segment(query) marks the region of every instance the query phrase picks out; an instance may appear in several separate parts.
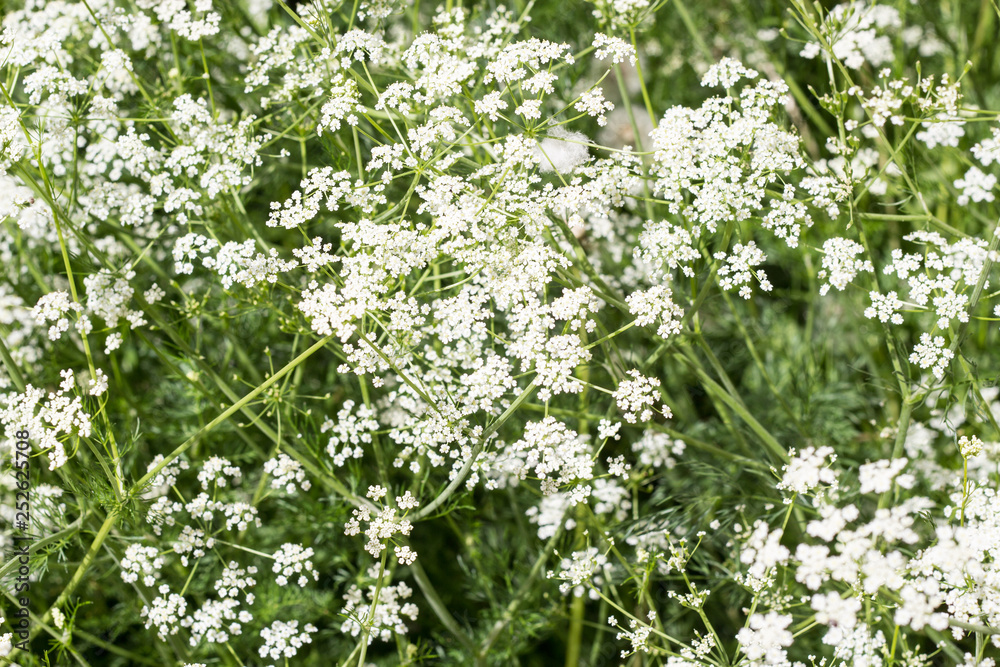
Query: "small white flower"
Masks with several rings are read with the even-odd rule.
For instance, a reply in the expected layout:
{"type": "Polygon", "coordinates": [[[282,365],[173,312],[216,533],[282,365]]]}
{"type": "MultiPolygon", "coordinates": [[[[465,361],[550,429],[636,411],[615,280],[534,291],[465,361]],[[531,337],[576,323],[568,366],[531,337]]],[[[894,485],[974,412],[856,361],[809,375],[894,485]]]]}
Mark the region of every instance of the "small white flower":
{"type": "Polygon", "coordinates": [[[964,177],[955,181],[954,186],[963,192],[957,199],[958,205],[966,205],[971,201],[976,203],[981,202],[993,202],[995,197],[992,191],[997,185],[996,175],[983,173],[978,167],[971,167],[966,173],[964,177]]]}
{"type": "Polygon", "coordinates": [[[914,351],[909,358],[910,363],[915,363],[921,368],[931,368],[934,376],[938,379],[942,379],[949,363],[954,357],[954,353],[949,349],[945,347],[945,339],[941,336],[932,336],[928,333],[922,333],[919,343],[915,346],[914,351]]]}
{"type": "Polygon", "coordinates": [[[301,464],[284,453],[279,453],[278,457],[265,462],[263,470],[265,474],[273,475],[269,486],[275,489],[282,489],[289,494],[295,494],[298,490],[307,491],[311,488],[311,483],[307,478],[301,464]]]}
{"type": "Polygon", "coordinates": [[[619,64],[627,60],[631,65],[635,65],[637,61],[636,51],[632,46],[620,38],[615,37],[611,37],[602,33],[597,33],[594,38],[593,45],[595,49],[595,57],[600,60],[611,59],[613,64],[619,64]]]}
{"type": "Polygon", "coordinates": [[[268,658],[276,661],[293,657],[297,654],[299,649],[304,645],[312,642],[310,634],[317,632],[317,628],[311,624],[305,624],[301,633],[298,632],[299,621],[294,620],[287,622],[275,621],[268,627],[261,629],[260,636],[264,643],[259,650],[259,655],[263,658],[268,658]]]}
{"type": "Polygon", "coordinates": [[[411,565],[416,560],[417,554],[408,546],[397,546],[394,550],[395,557],[401,565],[411,565]]]}
{"type": "Polygon", "coordinates": [[[859,272],[873,272],[874,269],[870,261],[856,258],[864,253],[864,247],[848,238],[834,237],[824,242],[823,249],[824,256],[822,262],[823,269],[819,272],[818,277],[828,282],[820,287],[820,295],[827,294],[831,286],[843,291],[859,272]]]}
{"type": "Polygon", "coordinates": [[[985,444],[981,439],[976,436],[961,436],[958,442],[959,449],[962,456],[967,459],[975,457],[983,452],[985,444]]]}
{"type": "Polygon", "coordinates": [[[905,488],[912,486],[915,480],[911,475],[902,475],[897,478],[898,474],[907,466],[908,458],[903,457],[892,460],[881,460],[860,466],[859,471],[860,492],[863,494],[868,493],[883,493],[890,490],[894,479],[901,486],[905,488]]]}
{"type": "Polygon", "coordinates": [[[311,558],[314,554],[312,548],[304,548],[299,544],[285,543],[273,554],[274,564],[271,571],[278,574],[276,581],[280,587],[287,585],[289,578],[298,575],[296,583],[301,587],[305,586],[309,580],[306,575],[311,574],[314,580],[318,580],[318,573],[314,568],[311,558]]]}
{"type": "MultiPolygon", "coordinates": [[[[633,380],[623,380],[614,394],[617,404],[627,422],[632,423],[639,421],[645,422],[651,420],[659,395],[657,389],[661,384],[659,379],[645,377],[637,370],[633,369],[628,372],[633,380]]],[[[662,405],[664,417],[672,417],[670,409],[662,405]]]]}
{"type": "Polygon", "coordinates": [[[753,667],[764,665],[786,665],[787,661],[785,648],[793,644],[793,634],[786,629],[792,621],[792,617],[772,611],[765,614],[754,613],[750,618],[746,627],[740,629],[736,636],[742,650],[753,667]]]}
{"type": "Polygon", "coordinates": [[[897,325],[903,323],[902,315],[897,311],[902,307],[903,303],[899,300],[895,291],[890,291],[885,296],[876,291],[872,291],[868,294],[873,304],[864,311],[864,316],[869,319],[878,319],[882,322],[890,322],[897,325]]]}
{"type": "Polygon", "coordinates": [[[604,98],[603,90],[599,88],[586,91],[582,94],[579,102],[575,105],[575,109],[596,118],[598,125],[604,127],[607,123],[607,119],[605,114],[614,110],[614,104],[604,98]]]}

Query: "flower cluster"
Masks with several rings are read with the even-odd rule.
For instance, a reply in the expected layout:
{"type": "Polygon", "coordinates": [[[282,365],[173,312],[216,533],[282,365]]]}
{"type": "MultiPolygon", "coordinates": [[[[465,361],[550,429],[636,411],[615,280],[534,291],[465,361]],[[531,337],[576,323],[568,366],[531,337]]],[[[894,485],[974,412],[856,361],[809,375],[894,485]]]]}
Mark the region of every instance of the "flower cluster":
{"type": "MultiPolygon", "coordinates": [[[[523,662],[524,637],[564,636],[568,659],[602,661],[603,649],[674,667],[713,664],[756,666],[982,664],[1000,643],[1000,493],[1000,392],[989,372],[1000,310],[995,282],[1000,141],[987,30],[962,23],[990,9],[955,0],[942,13],[917,3],[794,3],[776,17],[709,4],[595,0],[588,5],[503,7],[503,3],[281,2],[270,0],[8,0],[0,25],[0,418],[0,515],[21,532],[52,538],[31,553],[32,589],[48,610],[33,628],[56,628],[57,654],[96,656],[100,610],[117,609],[116,649],[126,660],[180,665],[390,661],[523,662]],[[614,633],[585,632],[606,606],[614,633]],[[697,25],[725,25],[706,42],[697,25]],[[954,72],[956,55],[980,61],[954,72]],[[662,39],[680,25],[691,39],[662,39]],[[331,625],[329,600],[345,601],[331,625]]],[[[0,634],[0,657],[19,660],[18,634],[0,634]]],[[[21,538],[3,533],[0,549],[17,550],[21,538]]]]}
{"type": "Polygon", "coordinates": [[[63,381],[56,391],[47,392],[27,384],[23,392],[8,394],[0,413],[0,422],[4,427],[4,437],[11,442],[18,438],[17,433],[23,431],[30,433],[33,440],[32,444],[41,452],[47,452],[49,459],[49,469],[54,470],[66,464],[69,458],[64,443],[69,437],[90,438],[92,433],[91,417],[84,409],[81,396],[70,396],[75,387],[73,372],[65,368],[62,372],[63,381]]]}
{"type": "MultiPolygon", "coordinates": [[[[408,536],[413,528],[411,522],[405,518],[409,511],[419,506],[418,502],[408,490],[404,495],[395,497],[395,507],[383,505],[379,511],[375,512],[368,505],[352,510],[353,518],[348,521],[344,531],[346,535],[353,536],[362,532],[362,523],[368,523],[363,532],[368,539],[365,550],[374,557],[379,557],[385,549],[387,541],[392,541],[394,536],[398,534],[408,536]],[[402,517],[396,518],[399,510],[403,512],[402,517]]],[[[417,556],[407,547],[396,546],[395,553],[402,562],[409,564],[417,556]]],[[[381,503],[382,498],[386,496],[388,490],[379,486],[370,486],[367,496],[376,502],[381,503]]]]}
{"type": "Polygon", "coordinates": [[[270,486],[275,489],[282,489],[289,494],[293,494],[299,490],[308,491],[311,487],[311,483],[307,478],[301,464],[286,454],[280,453],[278,457],[270,459],[264,463],[263,472],[272,476],[270,486]]]}
{"type": "Polygon", "coordinates": [[[596,547],[590,547],[583,551],[573,552],[569,558],[562,558],[559,571],[551,571],[547,573],[547,578],[555,578],[563,581],[559,588],[562,595],[567,595],[571,592],[576,597],[580,597],[587,591],[590,599],[599,599],[598,590],[605,581],[610,580],[610,566],[606,555],[600,553],[596,547]]]}
{"type": "MultiPolygon", "coordinates": [[[[416,605],[407,601],[413,594],[412,589],[403,582],[392,585],[385,585],[378,589],[373,584],[365,594],[359,587],[353,585],[344,596],[345,604],[342,613],[348,617],[341,626],[342,631],[356,637],[364,630],[369,645],[377,638],[384,642],[390,641],[394,634],[406,635],[407,629],[403,617],[416,622],[419,611],[416,605]]],[[[377,567],[368,575],[378,577],[377,567]]]]}
{"type": "MultiPolygon", "coordinates": [[[[633,380],[623,380],[614,394],[617,404],[627,422],[634,424],[638,421],[646,422],[652,419],[658,397],[657,392],[661,382],[657,379],[645,377],[637,370],[633,369],[627,373],[633,380]]],[[[661,410],[665,417],[670,418],[671,414],[669,407],[661,410]]]]}
{"type": "Polygon", "coordinates": [[[312,574],[314,580],[318,579],[318,573],[314,568],[311,559],[313,555],[313,548],[303,548],[300,544],[286,543],[279,548],[272,556],[274,560],[272,571],[278,574],[276,581],[279,586],[286,586],[290,578],[298,575],[296,582],[299,587],[305,586],[308,582],[307,574],[312,574]]]}
{"type": "Polygon", "coordinates": [[[260,633],[263,643],[259,650],[259,656],[276,660],[294,657],[302,646],[312,642],[310,634],[317,632],[317,628],[311,624],[305,624],[300,633],[298,620],[293,620],[287,622],[275,621],[268,627],[262,629],[260,633]]]}

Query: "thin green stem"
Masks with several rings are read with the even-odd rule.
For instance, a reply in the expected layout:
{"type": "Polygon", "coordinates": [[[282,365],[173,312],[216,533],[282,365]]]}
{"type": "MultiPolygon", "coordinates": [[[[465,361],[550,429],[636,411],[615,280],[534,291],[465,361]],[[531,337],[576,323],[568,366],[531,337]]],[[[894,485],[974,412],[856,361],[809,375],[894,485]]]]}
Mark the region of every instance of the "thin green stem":
{"type": "Polygon", "coordinates": [[[256,398],[269,387],[293,370],[325,345],[333,338],[332,334],[321,339],[288,363],[284,367],[244,396],[201,429],[178,446],[161,461],[144,475],[134,486],[131,492],[132,496],[140,490],[163,469],[200,439],[256,398]]]}
{"type": "Polygon", "coordinates": [[[410,570],[413,575],[414,579],[424,596],[425,601],[430,605],[435,614],[448,631],[467,649],[473,652],[477,652],[477,645],[469,635],[460,627],[443,602],[420,564],[419,559],[410,564],[410,570]]]}
{"type": "MultiPolygon", "coordinates": [[[[95,537],[83,559],[69,581],[55,601],[49,608],[42,617],[40,623],[33,626],[29,635],[29,641],[41,629],[40,624],[47,624],[51,619],[53,610],[64,606],[66,602],[81,582],[114,524],[117,516],[115,512],[110,512],[95,537]]],[[[12,661],[20,651],[15,646],[7,656],[12,661]]]]}

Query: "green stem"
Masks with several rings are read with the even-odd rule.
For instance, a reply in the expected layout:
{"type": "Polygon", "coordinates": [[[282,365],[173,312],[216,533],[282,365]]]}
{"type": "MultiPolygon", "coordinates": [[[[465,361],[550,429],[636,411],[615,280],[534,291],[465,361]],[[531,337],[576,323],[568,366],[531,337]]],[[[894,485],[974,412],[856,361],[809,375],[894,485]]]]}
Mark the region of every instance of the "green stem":
{"type": "Polygon", "coordinates": [[[464,482],[472,467],[488,440],[509,418],[528,397],[535,387],[534,383],[531,383],[495,422],[486,428],[463,466],[447,486],[436,498],[413,515],[412,522],[416,522],[427,517],[450,497],[458,487],[464,482]]]}
{"type": "Polygon", "coordinates": [[[423,594],[425,599],[443,625],[465,648],[475,653],[477,649],[477,645],[467,633],[460,627],[443,602],[418,561],[414,561],[409,567],[415,581],[423,594]]]}
{"type": "Polygon", "coordinates": [[[22,375],[17,365],[10,354],[3,340],[3,336],[0,336],[0,356],[7,371],[16,389],[22,393],[25,391],[26,385],[22,375]]]}
{"type": "Polygon", "coordinates": [[[368,615],[365,621],[361,642],[361,653],[358,662],[358,667],[366,667],[365,659],[371,631],[374,620],[374,616],[382,586],[385,573],[385,566],[388,553],[388,549],[384,548],[381,556],[379,573],[374,593],[368,615]]]}
{"type": "MultiPolygon", "coordinates": [[[[78,532],[86,515],[85,513],[63,529],[44,538],[33,541],[29,547],[29,554],[32,555],[50,544],[71,536],[78,532]]],[[[18,567],[19,563],[18,559],[8,559],[0,568],[0,580],[5,579],[12,571],[18,567]]]]}
{"type": "Polygon", "coordinates": [[[675,357],[687,365],[699,378],[706,389],[740,417],[772,452],[783,462],[787,462],[788,456],[784,447],[757,421],[738,397],[733,396],[723,387],[709,377],[696,361],[691,359],[692,354],[675,352],[675,357]]]}
{"type": "Polygon", "coordinates": [[[528,576],[504,611],[503,615],[494,625],[489,634],[480,646],[476,662],[477,667],[485,667],[487,653],[506,627],[513,620],[514,615],[526,599],[529,593],[535,589],[535,581],[555,547],[558,541],[562,537],[565,525],[561,522],[555,534],[551,537],[542,550],[529,572],[528,576]]]}
{"type": "MultiPolygon", "coordinates": [[[[905,442],[911,418],[913,404],[904,398],[901,408],[897,426],[898,430],[891,458],[894,460],[902,456],[904,449],[905,442]]],[[[879,499],[878,509],[882,509],[886,508],[896,487],[894,483],[892,488],[884,492],[879,499]]]]}
{"type": "Polygon", "coordinates": [[[636,52],[636,60],[635,65],[640,85],[641,92],[643,99],[651,124],[656,127],[657,122],[656,117],[645,82],[641,65],[641,60],[638,56],[639,50],[634,27],[630,27],[629,30],[631,41],[633,48],[636,52]]]}
{"type": "Polygon", "coordinates": [[[324,346],[333,338],[332,334],[321,339],[288,363],[281,369],[223,412],[218,416],[176,448],[159,463],[150,470],[136,483],[131,492],[133,495],[141,489],[165,467],[188,449],[201,438],[253,400],[264,391],[298,366],[324,346]]]}
{"type": "MultiPolygon", "coordinates": [[[[69,582],[52,605],[42,617],[40,623],[35,625],[30,631],[29,642],[41,628],[41,624],[49,623],[54,609],[63,607],[68,599],[79,585],[114,524],[117,514],[114,512],[109,513],[80,564],[69,582]]],[[[7,656],[13,663],[13,659],[20,652],[15,646],[7,656]]]]}

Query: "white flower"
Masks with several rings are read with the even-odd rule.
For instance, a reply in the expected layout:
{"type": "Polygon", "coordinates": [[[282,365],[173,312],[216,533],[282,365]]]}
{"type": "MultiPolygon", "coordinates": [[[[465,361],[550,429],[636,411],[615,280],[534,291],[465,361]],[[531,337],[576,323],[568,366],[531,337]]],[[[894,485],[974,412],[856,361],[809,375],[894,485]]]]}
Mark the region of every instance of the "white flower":
{"type": "Polygon", "coordinates": [[[899,592],[901,603],[894,614],[893,621],[899,626],[908,625],[919,632],[926,624],[935,630],[942,631],[948,628],[948,614],[934,611],[946,601],[939,591],[939,583],[934,578],[925,578],[905,585],[899,592]]]}
{"type": "Polygon", "coordinates": [[[235,561],[230,561],[216,581],[214,587],[221,597],[236,598],[241,592],[245,594],[248,604],[252,604],[255,595],[249,590],[257,584],[256,580],[248,575],[257,574],[257,567],[251,566],[242,570],[235,561]]]}
{"type": "MultiPolygon", "coordinates": [[[[350,173],[345,171],[334,171],[331,166],[312,168],[300,183],[300,189],[293,192],[291,197],[281,204],[273,200],[270,205],[271,212],[267,222],[268,227],[282,227],[288,229],[304,226],[315,218],[319,212],[322,204],[330,211],[338,211],[340,207],[354,192],[354,187],[350,173]]],[[[314,245],[319,245],[319,239],[314,239],[314,245]]],[[[311,264],[315,266],[315,259],[311,264]]]]}
{"type": "Polygon", "coordinates": [[[270,487],[276,489],[282,489],[289,494],[295,494],[298,490],[307,491],[311,488],[311,482],[307,479],[301,464],[284,453],[280,453],[277,458],[273,458],[265,462],[263,469],[264,473],[272,476],[270,487]]]}
{"type": "Polygon", "coordinates": [[[641,465],[670,469],[676,466],[677,462],[676,457],[680,457],[686,449],[684,441],[680,439],[673,439],[668,434],[649,429],[645,431],[642,437],[633,444],[633,450],[638,456],[638,460],[641,465]]]}
{"type": "Polygon", "coordinates": [[[198,479],[201,483],[201,487],[206,490],[213,484],[218,487],[223,488],[241,479],[242,473],[238,467],[232,465],[228,459],[216,456],[212,456],[203,463],[202,468],[198,475],[198,479]]]}
{"type": "Polygon", "coordinates": [[[960,138],[965,134],[964,128],[965,122],[955,117],[951,117],[942,114],[932,122],[927,120],[921,124],[923,130],[915,135],[916,139],[925,143],[930,150],[939,145],[953,147],[958,147],[960,138]]]}
{"type": "Polygon", "coordinates": [[[722,251],[715,253],[713,257],[721,263],[718,272],[720,279],[719,284],[721,288],[728,291],[738,287],[740,296],[748,300],[751,296],[750,284],[755,276],[762,291],[771,291],[772,286],[763,270],[754,269],[766,260],[766,255],[757,247],[755,242],[751,240],[746,245],[738,243],[733,247],[733,252],[729,255],[722,251]]]}
{"type": "Polygon", "coordinates": [[[559,127],[547,131],[547,136],[538,143],[534,151],[539,163],[539,169],[543,172],[552,172],[567,173],[585,162],[588,157],[587,137],[581,133],[567,131],[559,127]]]}
{"type": "Polygon", "coordinates": [[[959,449],[962,456],[967,459],[975,457],[982,453],[985,444],[981,439],[976,436],[969,437],[967,436],[962,436],[958,442],[959,449]]]}
{"type": "Polygon", "coordinates": [[[679,268],[686,277],[694,277],[694,271],[689,265],[702,257],[695,248],[692,233],[681,226],[671,224],[665,221],[655,223],[651,221],[646,224],[640,236],[636,254],[651,267],[652,276],[657,278],[679,268]]]}
{"type": "Polygon", "coordinates": [[[744,78],[752,80],[759,76],[757,71],[747,68],[740,61],[725,56],[717,63],[713,64],[702,78],[701,87],[718,87],[731,88],[739,81],[744,78]]]}
{"type": "Polygon", "coordinates": [[[767,522],[757,519],[751,532],[744,540],[744,544],[740,551],[740,562],[749,566],[745,582],[748,586],[756,591],[761,590],[767,583],[773,579],[776,566],[784,563],[790,558],[790,552],[786,547],[780,544],[783,532],[780,528],[770,532],[767,522]]]}
{"type": "Polygon", "coordinates": [[[321,109],[322,118],[317,127],[317,133],[322,134],[324,130],[335,132],[340,129],[342,122],[346,122],[350,125],[357,125],[358,119],[354,112],[360,110],[359,100],[360,96],[356,82],[351,77],[346,77],[341,73],[337,73],[331,82],[331,91],[328,99],[321,109]]]}
{"type": "Polygon", "coordinates": [[[847,525],[857,519],[859,515],[859,511],[856,506],[852,504],[842,507],[838,507],[831,504],[819,504],[818,509],[821,518],[809,522],[806,527],[806,533],[827,542],[833,541],[847,525]]]}
{"type": "Polygon", "coordinates": [[[994,201],[995,197],[991,190],[997,186],[997,178],[992,174],[986,174],[977,167],[971,167],[966,173],[964,177],[955,181],[954,186],[963,192],[957,199],[958,204],[963,205],[967,204],[971,201],[976,203],[985,201],[990,202],[994,201]]]}
{"type": "Polygon", "coordinates": [[[895,291],[891,291],[884,295],[876,291],[870,291],[869,296],[873,304],[864,311],[864,316],[869,319],[878,319],[882,322],[890,322],[897,325],[903,323],[903,319],[901,314],[897,312],[904,304],[899,300],[895,291]]]}
{"type": "Polygon", "coordinates": [[[664,338],[681,333],[681,322],[684,316],[684,312],[682,308],[674,303],[672,299],[673,291],[665,285],[657,285],[646,290],[639,290],[631,293],[626,298],[630,313],[636,316],[636,323],[641,326],[657,324],[657,335],[664,338]]]}
{"type": "Polygon", "coordinates": [[[20,123],[20,115],[16,107],[4,105],[0,110],[0,176],[6,175],[8,166],[19,161],[27,146],[20,123]]]}
{"type": "Polygon", "coordinates": [[[547,69],[549,64],[561,60],[571,65],[574,61],[569,44],[559,44],[535,38],[513,42],[504,47],[494,60],[487,64],[487,73],[483,80],[487,84],[494,80],[498,81],[501,85],[522,80],[527,76],[529,70],[536,71],[547,69]]]}
{"type": "Polygon", "coordinates": [[[146,586],[153,586],[163,564],[163,559],[159,557],[158,551],[155,547],[138,544],[132,544],[126,550],[125,554],[120,563],[122,570],[122,579],[127,583],[136,582],[141,575],[146,586]]]}
{"type": "Polygon", "coordinates": [[[548,338],[540,348],[532,346],[527,350],[524,349],[532,337],[528,337],[511,351],[515,356],[526,355],[522,365],[527,366],[529,362],[534,362],[535,377],[534,383],[540,387],[538,394],[539,399],[544,401],[555,395],[566,393],[580,393],[585,385],[573,373],[580,364],[590,361],[593,353],[588,349],[584,348],[579,335],[558,335],[548,338]]]}
{"type": "Polygon", "coordinates": [[[905,488],[911,487],[915,481],[911,475],[897,476],[908,463],[908,459],[904,457],[891,460],[881,460],[860,466],[859,471],[860,492],[863,494],[868,493],[883,493],[890,490],[894,479],[901,486],[905,488]]]}
{"type": "Polygon", "coordinates": [[[589,597],[594,600],[599,599],[597,592],[605,583],[610,581],[611,567],[605,554],[600,553],[596,547],[589,547],[585,550],[573,552],[570,557],[561,560],[558,572],[550,571],[547,576],[564,581],[558,588],[564,596],[572,593],[574,597],[581,597],[585,592],[589,592],[589,597]]]}
{"type": "MultiPolygon", "coordinates": [[[[367,506],[352,510],[352,517],[345,525],[345,535],[352,536],[361,533],[361,522],[368,524],[364,532],[369,541],[365,546],[366,551],[374,557],[379,557],[385,548],[385,542],[398,533],[408,537],[412,528],[410,521],[396,517],[396,508],[384,507],[375,514],[367,506]]],[[[408,501],[405,496],[397,499],[401,505],[411,505],[414,501],[408,501]]]]}
{"type": "Polygon", "coordinates": [[[856,258],[864,253],[864,247],[848,238],[834,237],[824,242],[823,249],[824,256],[822,262],[823,269],[818,273],[818,278],[829,281],[820,288],[820,295],[827,294],[831,286],[843,291],[859,272],[873,272],[874,269],[870,261],[856,258]]]}
{"type": "Polygon", "coordinates": [[[612,422],[606,419],[601,419],[598,428],[598,439],[603,440],[610,438],[617,440],[621,437],[618,433],[621,427],[621,422],[612,422]]]}
{"type": "Polygon", "coordinates": [[[637,61],[636,51],[632,46],[620,38],[615,37],[611,37],[602,33],[597,33],[594,38],[593,45],[595,49],[595,57],[600,60],[611,59],[613,64],[618,64],[628,60],[631,65],[635,65],[637,61]]]}
{"type": "Polygon", "coordinates": [[[131,76],[133,69],[132,61],[121,48],[105,51],[101,55],[102,78],[105,86],[114,93],[133,93],[138,90],[131,76]]]}
{"type": "MultiPolygon", "coordinates": [[[[902,25],[899,10],[887,5],[870,6],[862,0],[836,5],[828,14],[819,28],[831,45],[833,56],[852,69],[860,69],[866,62],[873,67],[878,67],[891,61],[894,54],[891,41],[886,33],[897,32],[902,25]]],[[[808,42],[799,54],[804,58],[815,58],[822,48],[818,42],[808,42]]]]}
{"type": "Polygon", "coordinates": [[[503,100],[501,91],[493,91],[476,100],[474,104],[474,111],[478,114],[484,114],[488,116],[491,121],[496,122],[499,118],[499,112],[505,110],[508,106],[507,102],[503,100]]]}
{"type": "Polygon", "coordinates": [[[918,344],[914,347],[914,351],[909,358],[910,363],[915,363],[921,368],[932,368],[933,375],[938,379],[942,379],[949,363],[954,357],[954,353],[945,346],[946,340],[941,336],[932,336],[928,333],[923,333],[918,344]]]}
{"type": "Polygon", "coordinates": [[[314,568],[311,559],[313,555],[313,548],[304,548],[299,544],[285,543],[273,554],[274,564],[271,571],[278,574],[276,581],[279,586],[285,586],[288,582],[289,578],[298,575],[296,583],[301,587],[305,586],[309,580],[306,575],[311,574],[314,580],[318,580],[318,573],[314,568]]]}
{"type": "Polygon", "coordinates": [[[821,484],[830,485],[836,483],[836,472],[829,466],[837,459],[832,447],[824,446],[817,448],[813,446],[808,446],[796,455],[794,449],[789,453],[791,457],[788,464],[783,467],[783,476],[781,481],[777,484],[777,488],[790,491],[799,494],[804,494],[817,487],[821,484]]]}
{"type": "Polygon", "coordinates": [[[1000,127],[991,128],[992,137],[982,141],[973,146],[971,150],[975,158],[984,166],[989,166],[995,161],[1000,161],[1000,127]]]}
{"type": "Polygon", "coordinates": [[[32,315],[36,323],[43,325],[49,322],[53,322],[48,331],[48,338],[54,341],[59,339],[63,333],[69,329],[69,319],[65,316],[71,311],[79,312],[82,308],[80,304],[70,300],[69,293],[62,291],[55,291],[47,294],[40,298],[32,310],[32,315]]]}
{"type": "Polygon", "coordinates": [[[577,523],[571,517],[567,518],[567,510],[574,505],[573,498],[567,493],[556,493],[551,495],[543,496],[538,505],[530,508],[525,512],[531,522],[539,527],[537,533],[539,539],[545,540],[551,538],[562,525],[567,530],[573,529],[577,523]]]}
{"type": "Polygon", "coordinates": [[[169,593],[168,585],[161,585],[159,589],[160,596],[152,600],[151,604],[144,606],[140,612],[140,616],[146,619],[145,624],[146,629],[156,626],[158,637],[165,640],[167,636],[176,634],[180,627],[181,620],[185,614],[187,603],[183,596],[173,593],[169,593]]]}
{"type": "MultiPolygon", "coordinates": [[[[784,104],[788,88],[783,82],[760,80],[743,88],[738,97],[712,97],[696,109],[675,106],[667,110],[652,134],[654,155],[652,168],[654,193],[667,201],[670,214],[680,214],[696,237],[705,229],[712,232],[728,221],[760,216],[771,198],[766,189],[783,175],[806,166],[797,137],[772,120],[777,108],[784,104]]],[[[807,218],[796,221],[795,206],[784,206],[786,210],[776,212],[767,224],[792,244],[797,237],[799,226],[812,224],[807,218]]],[[[705,84],[732,83],[754,73],[733,60],[723,60],[705,76],[705,84]]],[[[784,191],[777,198],[787,203],[790,199],[784,191]]]]}
{"type": "MultiPolygon", "coordinates": [[[[660,379],[644,377],[638,370],[633,369],[627,372],[633,380],[623,380],[614,394],[617,404],[627,422],[632,423],[649,421],[652,417],[659,394],[656,388],[660,386],[660,379]]],[[[669,418],[671,416],[669,408],[665,408],[664,414],[669,418]]]]}
{"type": "Polygon", "coordinates": [[[105,353],[108,354],[118,349],[121,345],[123,341],[123,337],[121,333],[116,331],[109,334],[105,341],[105,353]]]}
{"type": "Polygon", "coordinates": [[[218,246],[218,242],[198,234],[190,233],[177,239],[173,247],[174,271],[179,274],[191,274],[194,269],[194,262],[200,254],[207,254],[218,246]]]}
{"type": "Polygon", "coordinates": [[[417,500],[411,493],[410,491],[406,491],[402,496],[397,496],[395,499],[398,507],[405,512],[411,509],[418,507],[420,503],[417,500]]]}
{"type": "Polygon", "coordinates": [[[816,611],[815,621],[830,628],[823,639],[823,643],[835,646],[840,645],[851,633],[857,622],[857,614],[861,608],[861,601],[855,597],[841,598],[840,594],[835,592],[824,594],[814,594],[810,603],[812,608],[816,611]]]}
{"type": "Polygon", "coordinates": [[[408,546],[396,546],[394,550],[394,555],[401,565],[410,565],[415,561],[417,554],[408,546]]]}
{"type": "Polygon", "coordinates": [[[299,621],[294,620],[287,622],[275,621],[268,627],[261,630],[260,636],[264,643],[259,650],[259,655],[263,658],[269,658],[275,660],[294,657],[302,646],[312,642],[310,634],[316,632],[317,628],[311,624],[305,624],[301,633],[298,632],[299,621]]]}
{"type": "MultiPolygon", "coordinates": [[[[341,624],[341,631],[357,637],[365,627],[369,629],[368,640],[369,645],[376,639],[385,642],[391,641],[394,634],[407,634],[407,629],[402,617],[409,618],[412,622],[417,619],[419,611],[416,605],[405,601],[412,596],[412,589],[403,582],[393,585],[383,585],[379,591],[377,603],[372,614],[372,602],[375,598],[376,586],[369,586],[366,596],[356,585],[352,585],[344,597],[346,604],[341,613],[348,618],[341,624]]],[[[370,575],[374,577],[379,573],[376,566],[370,575]]]]}
{"type": "Polygon", "coordinates": [[[256,242],[252,239],[248,239],[242,243],[228,242],[220,247],[215,257],[206,257],[202,259],[203,266],[219,274],[222,288],[229,289],[234,282],[250,288],[262,282],[276,283],[279,273],[289,271],[298,266],[297,260],[280,260],[276,248],[270,248],[267,254],[256,252],[256,242]]]}
{"type": "Polygon", "coordinates": [[[588,480],[594,477],[594,464],[587,439],[550,416],[539,422],[530,422],[525,425],[522,438],[498,451],[491,451],[484,455],[480,467],[492,479],[487,487],[500,488],[515,484],[527,478],[529,474],[540,479],[543,495],[554,495],[560,486],[579,480],[588,480]]]}
{"type": "Polygon", "coordinates": [[[774,611],[765,614],[754,613],[749,619],[747,627],[740,629],[736,636],[741,649],[746,656],[751,666],[756,667],[764,665],[787,665],[785,647],[791,646],[793,642],[793,634],[785,628],[793,621],[791,616],[782,615],[774,611]]]}
{"type": "Polygon", "coordinates": [[[364,450],[360,445],[372,443],[372,433],[379,428],[379,424],[375,417],[375,411],[363,405],[358,405],[355,412],[356,403],[352,400],[346,400],[338,412],[336,421],[327,418],[321,426],[321,433],[332,432],[326,447],[327,454],[332,457],[332,463],[338,467],[343,466],[349,458],[362,458],[364,450]]]}
{"type": "MultiPolygon", "coordinates": [[[[608,621],[611,626],[619,627],[620,631],[616,636],[617,640],[628,639],[631,645],[631,651],[626,650],[622,650],[620,654],[621,658],[626,658],[630,655],[641,652],[645,653],[649,651],[648,639],[653,630],[652,626],[643,624],[636,619],[629,619],[629,629],[627,630],[617,625],[617,621],[613,617],[609,617],[608,621]]],[[[651,614],[650,620],[655,617],[651,614]]]]}
{"type": "MultiPolygon", "coordinates": [[[[609,474],[613,477],[620,477],[623,479],[627,480],[628,476],[627,471],[631,469],[631,465],[625,462],[625,457],[622,455],[614,458],[608,457],[607,460],[609,474]]],[[[594,513],[600,513],[596,509],[594,513]]],[[[597,482],[603,481],[605,480],[597,480],[597,482]]]]}
{"type": "Polygon", "coordinates": [[[586,91],[582,94],[579,102],[575,105],[575,109],[596,118],[599,126],[605,126],[608,122],[605,114],[614,110],[614,104],[604,98],[603,90],[599,88],[586,91]]]}
{"type": "Polygon", "coordinates": [[[982,658],[982,660],[978,660],[973,654],[965,653],[963,663],[960,667],[995,667],[995,662],[993,658],[982,658]]]}
{"type": "Polygon", "coordinates": [[[527,120],[538,120],[541,116],[541,100],[525,100],[522,104],[515,109],[515,113],[527,120]]]}
{"type": "Polygon", "coordinates": [[[7,404],[0,409],[0,423],[4,428],[4,437],[12,442],[17,439],[16,433],[23,429],[30,433],[32,443],[38,451],[48,452],[49,458],[49,469],[53,470],[65,464],[68,459],[63,442],[71,435],[89,439],[92,431],[90,415],[83,410],[82,397],[76,396],[71,398],[68,394],[74,387],[65,380],[72,377],[72,371],[64,369],[64,384],[55,392],[47,393],[28,384],[22,393],[10,392],[3,401],[7,404]]]}

